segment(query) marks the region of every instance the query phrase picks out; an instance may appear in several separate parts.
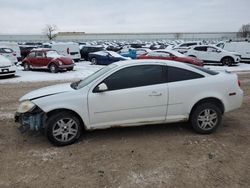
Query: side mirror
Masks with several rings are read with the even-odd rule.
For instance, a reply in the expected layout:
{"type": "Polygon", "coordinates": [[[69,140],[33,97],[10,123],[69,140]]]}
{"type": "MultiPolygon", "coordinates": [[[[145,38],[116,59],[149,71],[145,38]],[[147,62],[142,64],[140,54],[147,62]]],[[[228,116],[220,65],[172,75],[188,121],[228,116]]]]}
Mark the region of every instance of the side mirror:
{"type": "Polygon", "coordinates": [[[103,92],[108,90],[108,88],[106,84],[104,83],[102,83],[96,87],[95,91],[98,92],[103,92]]]}

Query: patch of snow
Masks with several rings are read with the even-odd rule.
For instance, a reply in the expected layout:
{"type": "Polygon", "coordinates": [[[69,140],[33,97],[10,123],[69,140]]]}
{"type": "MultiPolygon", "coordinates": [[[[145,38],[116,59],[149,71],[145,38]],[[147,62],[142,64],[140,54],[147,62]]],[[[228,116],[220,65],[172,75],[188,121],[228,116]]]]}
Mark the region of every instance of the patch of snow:
{"type": "Polygon", "coordinates": [[[231,67],[225,66],[220,66],[206,65],[203,67],[207,68],[212,69],[210,70],[221,71],[226,70],[232,72],[250,72],[250,64],[242,63],[237,64],[239,65],[233,66],[229,66],[231,67]]]}
{"type": "Polygon", "coordinates": [[[14,118],[14,114],[12,113],[2,113],[1,111],[0,116],[0,120],[13,119],[14,118]]]}

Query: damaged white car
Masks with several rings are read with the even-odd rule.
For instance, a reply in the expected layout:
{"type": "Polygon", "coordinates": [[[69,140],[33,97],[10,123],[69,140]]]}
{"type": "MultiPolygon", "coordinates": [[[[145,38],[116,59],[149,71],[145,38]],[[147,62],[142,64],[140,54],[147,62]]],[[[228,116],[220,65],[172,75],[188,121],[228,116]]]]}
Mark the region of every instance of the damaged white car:
{"type": "Polygon", "coordinates": [[[243,94],[236,74],[228,72],[215,72],[204,68],[177,62],[156,60],[130,60],[128,61],[116,62],[106,67],[91,75],[83,80],[77,82],[52,86],[33,91],[27,94],[20,99],[20,105],[15,116],[15,120],[20,123],[23,130],[44,130],[48,138],[53,144],[61,146],[71,144],[78,140],[84,130],[102,129],[112,127],[135,126],[149,124],[161,124],[185,121],[189,121],[196,132],[206,134],[211,133],[217,129],[221,122],[222,115],[226,112],[239,108],[242,104],[243,94]]]}

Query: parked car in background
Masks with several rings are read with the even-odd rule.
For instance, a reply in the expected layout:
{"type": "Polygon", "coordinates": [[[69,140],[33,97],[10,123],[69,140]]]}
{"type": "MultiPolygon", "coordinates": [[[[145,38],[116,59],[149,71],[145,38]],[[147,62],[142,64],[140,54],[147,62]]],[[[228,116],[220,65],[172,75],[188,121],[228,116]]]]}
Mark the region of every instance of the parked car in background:
{"type": "Polygon", "coordinates": [[[112,51],[98,51],[100,52],[89,53],[89,58],[92,64],[106,65],[119,61],[132,59],[128,57],[124,57],[117,53],[112,51]]]}
{"type": "Polygon", "coordinates": [[[0,46],[0,55],[1,55],[7,58],[11,61],[12,64],[17,64],[18,60],[17,59],[16,54],[11,48],[3,46],[0,46]]]}
{"type": "Polygon", "coordinates": [[[240,54],[241,56],[241,61],[246,62],[250,62],[250,41],[227,41],[225,42],[221,42],[216,45],[216,46],[221,48],[230,52],[234,52],[240,54]]]}
{"type": "Polygon", "coordinates": [[[181,53],[186,53],[191,46],[200,45],[202,45],[202,42],[200,41],[191,41],[189,42],[183,42],[174,46],[172,49],[181,53]]]}
{"type": "Polygon", "coordinates": [[[134,49],[136,50],[136,54],[137,58],[141,55],[151,52],[151,50],[147,48],[136,48],[138,49],[134,49]]]}
{"type": "Polygon", "coordinates": [[[14,53],[13,53],[15,57],[16,57],[19,62],[21,59],[20,47],[19,47],[18,43],[14,42],[8,42],[0,41],[0,46],[4,46],[13,50],[14,53]]]}
{"type": "Polygon", "coordinates": [[[69,57],[75,61],[76,62],[80,61],[81,57],[79,48],[79,44],[78,43],[70,42],[54,42],[52,43],[44,43],[42,47],[44,48],[48,48],[56,51],[61,55],[68,57],[69,57]]]}
{"type": "Polygon", "coordinates": [[[221,123],[223,114],[238,108],[242,105],[243,97],[243,92],[240,88],[237,75],[229,72],[216,72],[196,66],[172,61],[150,60],[133,60],[117,62],[106,67],[93,74],[81,81],[75,82],[71,84],[62,84],[48,87],[31,92],[25,95],[19,100],[20,104],[15,115],[15,121],[20,123],[24,130],[44,130],[50,142],[56,145],[62,146],[71,144],[78,140],[83,132],[83,129],[87,130],[102,129],[112,127],[136,126],[148,124],[161,124],[177,122],[190,122],[192,127],[197,133],[206,134],[212,133],[218,128],[221,123]]]}
{"type": "Polygon", "coordinates": [[[91,46],[82,46],[82,48],[80,50],[81,58],[88,61],[89,59],[90,61],[89,57],[89,53],[96,52],[104,50],[104,47],[102,46],[95,46],[89,45],[91,46]]]}
{"type": "Polygon", "coordinates": [[[0,77],[7,76],[15,76],[16,71],[16,67],[9,59],[2,55],[0,55],[0,77]]]}
{"type": "Polygon", "coordinates": [[[229,66],[237,64],[240,62],[240,54],[229,52],[220,48],[216,46],[210,45],[199,45],[197,46],[193,46],[187,51],[186,55],[187,55],[191,57],[195,57],[200,59],[204,61],[204,63],[220,64],[229,66]]]}
{"type": "Polygon", "coordinates": [[[199,66],[203,66],[203,61],[196,58],[186,56],[176,51],[163,49],[161,50],[155,50],[145,54],[140,55],[138,58],[139,59],[154,59],[169,60],[181,62],[195,65],[199,66]]]}
{"type": "Polygon", "coordinates": [[[48,69],[53,73],[57,73],[57,72],[62,70],[66,70],[70,71],[73,70],[74,65],[75,65],[72,59],[71,58],[60,55],[57,51],[49,49],[34,49],[29,53],[27,57],[23,60],[21,65],[23,66],[25,71],[26,71],[37,68],[41,69],[42,68],[48,69]]]}
{"type": "Polygon", "coordinates": [[[21,55],[21,60],[23,60],[30,52],[32,50],[36,48],[37,48],[37,46],[31,45],[19,45],[20,49],[21,53],[20,51],[21,55]]]}
{"type": "Polygon", "coordinates": [[[135,49],[131,48],[124,48],[119,51],[118,52],[121,56],[126,57],[130,57],[132,59],[136,59],[137,58],[137,54],[135,49]]]}

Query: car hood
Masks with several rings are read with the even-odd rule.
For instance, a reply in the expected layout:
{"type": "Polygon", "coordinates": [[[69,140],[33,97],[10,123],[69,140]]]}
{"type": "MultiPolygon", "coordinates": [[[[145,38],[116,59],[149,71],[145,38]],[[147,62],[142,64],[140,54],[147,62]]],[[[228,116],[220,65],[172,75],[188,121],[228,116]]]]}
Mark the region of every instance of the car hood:
{"type": "Polygon", "coordinates": [[[55,59],[62,61],[64,64],[69,65],[74,64],[71,58],[65,57],[66,56],[62,56],[55,59]]]}
{"type": "Polygon", "coordinates": [[[236,52],[229,52],[232,54],[237,56],[241,56],[242,55],[236,52]]]}
{"type": "Polygon", "coordinates": [[[73,91],[74,89],[70,87],[70,83],[65,83],[67,84],[60,84],[46,87],[36,90],[30,92],[25,95],[19,99],[20,102],[26,100],[32,100],[44,97],[61,93],[73,91]]]}

